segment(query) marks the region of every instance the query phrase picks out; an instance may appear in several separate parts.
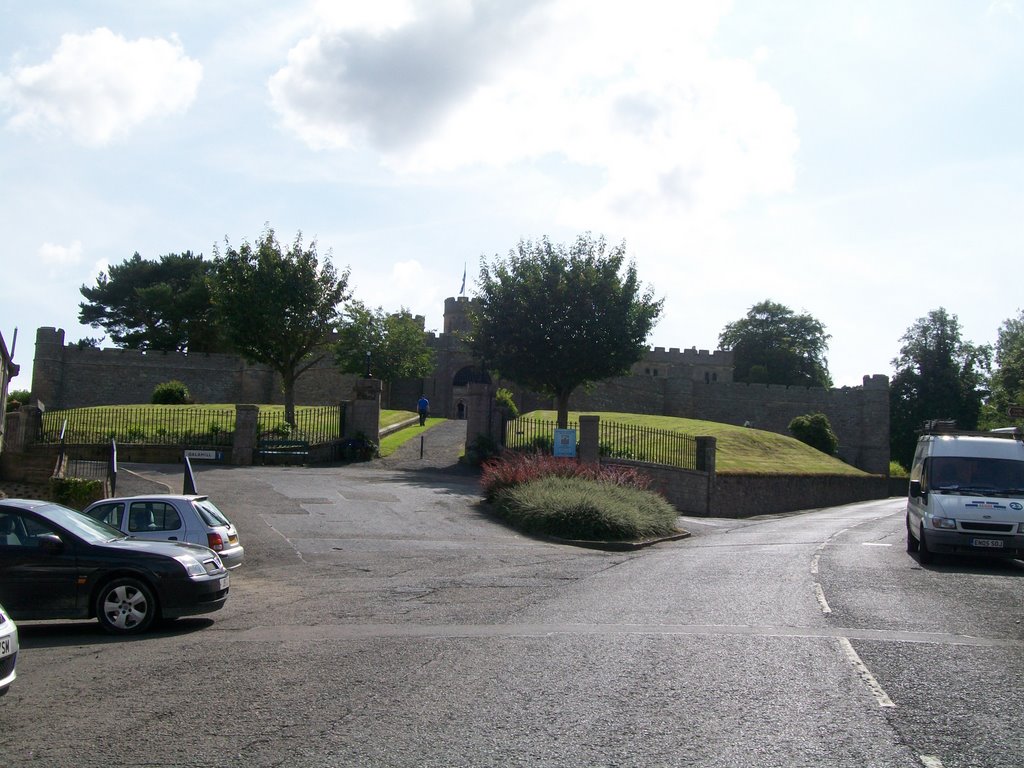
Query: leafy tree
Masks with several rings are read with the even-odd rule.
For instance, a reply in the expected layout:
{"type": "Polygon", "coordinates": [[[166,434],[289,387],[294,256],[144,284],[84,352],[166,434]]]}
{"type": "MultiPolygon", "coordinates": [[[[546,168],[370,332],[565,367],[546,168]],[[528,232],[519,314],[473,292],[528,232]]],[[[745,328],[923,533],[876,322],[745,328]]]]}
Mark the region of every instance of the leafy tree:
{"type": "Polygon", "coordinates": [[[572,245],[552,244],[546,237],[537,242],[522,241],[503,259],[496,257],[490,265],[482,257],[479,284],[479,301],[474,313],[474,329],[469,343],[472,350],[489,368],[496,369],[504,377],[556,399],[559,426],[566,427],[569,397],[576,387],[627,372],[643,356],[647,338],[662,309],[663,300],[654,300],[652,288],[641,288],[633,262],[626,264],[625,243],[608,249],[603,238],[596,239],[588,233],[579,236],[572,245]]]}
{"type": "Polygon", "coordinates": [[[80,291],[86,301],[80,303],[79,321],[95,328],[103,327],[113,343],[124,348],[144,350],[203,352],[221,351],[223,344],[216,323],[208,285],[213,264],[187,250],[180,254],[171,253],[160,257],[157,261],[145,260],[138,254],[100,274],[94,287],[82,285],[80,291]]]}
{"type": "Polygon", "coordinates": [[[409,310],[403,307],[398,312],[385,314],[382,308],[369,309],[363,302],[354,301],[347,305],[338,328],[338,342],[335,348],[336,361],[343,372],[361,374],[367,369],[367,352],[370,356],[369,362],[375,375],[390,385],[395,379],[420,378],[430,375],[434,367],[434,353],[428,346],[421,320],[413,316],[409,310]]]}
{"type": "Polygon", "coordinates": [[[295,425],[294,389],[296,380],[326,354],[326,344],[339,318],[339,307],[347,298],[348,270],[338,274],[329,258],[320,263],[314,242],[304,249],[300,232],[289,249],[284,252],[268,224],[262,235],[252,245],[245,240],[237,250],[226,242],[223,255],[215,248],[216,269],[212,296],[227,339],[247,360],[267,364],[281,376],[285,403],[285,420],[295,425]]]}
{"type": "Polygon", "coordinates": [[[992,428],[1011,425],[1016,422],[1008,417],[1007,410],[1010,405],[1024,405],[1024,311],[1020,311],[1018,317],[1005,320],[999,329],[995,352],[996,367],[992,374],[990,385],[991,394],[986,405],[984,421],[986,427],[992,428]]]}
{"type": "Polygon", "coordinates": [[[838,448],[838,439],[833,430],[827,417],[821,413],[817,413],[796,417],[788,424],[790,433],[798,440],[818,450],[831,456],[835,455],[838,448]]]}
{"type": "Polygon", "coordinates": [[[940,308],[918,319],[901,338],[900,356],[892,361],[895,370],[890,389],[890,445],[892,458],[905,466],[911,466],[918,431],[927,419],[953,419],[963,429],[977,428],[981,404],[985,392],[983,388],[991,358],[991,349],[986,345],[979,346],[963,340],[958,317],[940,308]]]}
{"type": "Polygon", "coordinates": [[[832,383],[825,357],[830,337],[822,323],[809,314],[797,314],[785,305],[766,300],[752,306],[745,317],[726,325],[719,337],[719,344],[722,349],[734,351],[734,380],[738,382],[830,387],[832,383]]]}

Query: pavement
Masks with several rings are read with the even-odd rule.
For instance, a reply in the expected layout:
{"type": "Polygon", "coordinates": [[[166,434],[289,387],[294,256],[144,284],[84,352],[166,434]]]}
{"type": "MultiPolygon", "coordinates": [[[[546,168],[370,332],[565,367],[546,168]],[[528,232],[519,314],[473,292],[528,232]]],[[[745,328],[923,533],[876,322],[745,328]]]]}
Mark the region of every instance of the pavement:
{"type": "Polygon", "coordinates": [[[380,469],[393,470],[442,472],[466,476],[474,476],[480,474],[477,469],[460,463],[459,459],[465,448],[467,422],[463,420],[446,420],[438,423],[419,436],[406,442],[388,457],[372,461],[369,466],[380,469]]]}

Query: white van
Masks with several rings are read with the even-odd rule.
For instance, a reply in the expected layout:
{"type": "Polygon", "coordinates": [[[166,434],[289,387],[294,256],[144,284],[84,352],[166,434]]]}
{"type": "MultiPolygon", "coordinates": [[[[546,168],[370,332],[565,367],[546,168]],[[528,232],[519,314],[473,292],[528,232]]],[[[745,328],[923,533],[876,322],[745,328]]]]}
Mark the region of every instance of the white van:
{"type": "Polygon", "coordinates": [[[1024,558],[1024,433],[1021,429],[980,432],[958,430],[947,422],[934,422],[927,425],[918,443],[911,469],[906,519],[908,552],[917,552],[922,564],[930,563],[934,554],[941,553],[1024,558]]]}

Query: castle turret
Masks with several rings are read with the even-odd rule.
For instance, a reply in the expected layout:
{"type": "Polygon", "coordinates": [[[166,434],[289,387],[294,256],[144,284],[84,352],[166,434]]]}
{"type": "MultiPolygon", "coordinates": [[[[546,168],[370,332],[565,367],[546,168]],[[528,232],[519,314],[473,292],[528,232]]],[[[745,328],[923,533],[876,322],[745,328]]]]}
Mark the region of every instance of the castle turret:
{"type": "Polygon", "coordinates": [[[52,408],[62,408],[63,365],[65,334],[64,330],[51,327],[37,328],[31,392],[33,404],[41,407],[52,408]]]}

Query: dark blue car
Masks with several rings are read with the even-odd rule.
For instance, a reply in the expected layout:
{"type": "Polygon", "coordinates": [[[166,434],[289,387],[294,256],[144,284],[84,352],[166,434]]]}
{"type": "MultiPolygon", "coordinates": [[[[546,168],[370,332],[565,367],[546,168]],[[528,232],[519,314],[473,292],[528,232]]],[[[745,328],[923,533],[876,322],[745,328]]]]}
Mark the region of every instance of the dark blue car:
{"type": "Polygon", "coordinates": [[[16,621],[51,619],[97,619],[105,630],[116,634],[142,633],[157,619],[209,613],[223,608],[228,596],[229,576],[219,556],[207,547],[181,542],[140,540],[128,537],[119,530],[59,504],[32,500],[0,499],[0,602],[16,621]]]}

